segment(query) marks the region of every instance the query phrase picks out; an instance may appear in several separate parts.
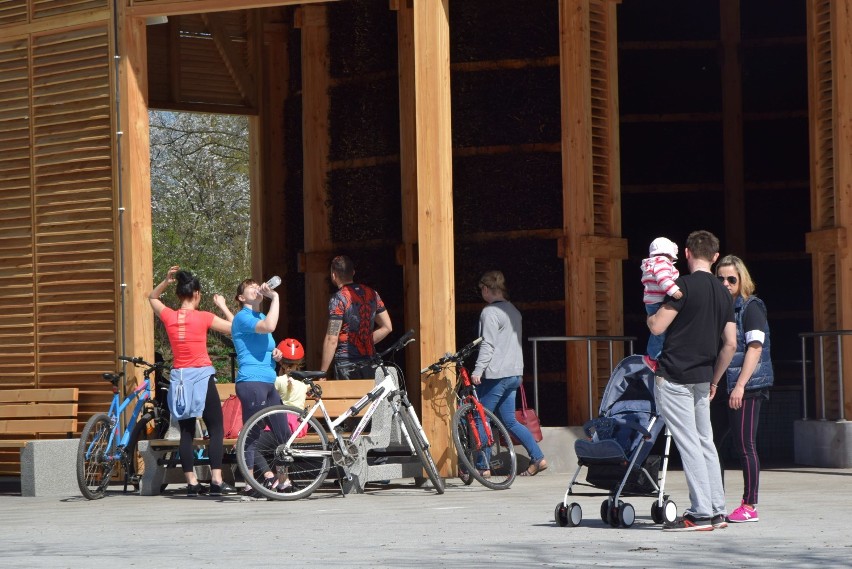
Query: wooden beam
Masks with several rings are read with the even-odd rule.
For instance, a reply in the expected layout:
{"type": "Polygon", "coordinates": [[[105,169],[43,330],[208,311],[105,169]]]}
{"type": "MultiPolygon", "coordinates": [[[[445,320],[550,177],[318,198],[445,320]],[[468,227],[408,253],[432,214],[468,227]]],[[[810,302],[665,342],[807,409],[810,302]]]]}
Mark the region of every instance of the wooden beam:
{"type": "MultiPolygon", "coordinates": [[[[222,58],[225,65],[236,86],[247,105],[253,107],[257,105],[257,84],[250,70],[246,68],[246,64],[239,52],[235,49],[222,20],[222,17],[215,13],[201,14],[201,18],[211,35],[218,52],[222,58]]],[[[249,17],[250,26],[257,19],[249,17]]]]}
{"type": "MultiPolygon", "coordinates": [[[[401,149],[400,153],[403,218],[403,246],[399,256],[403,263],[405,279],[405,318],[407,326],[418,327],[419,350],[408,350],[407,359],[408,369],[421,369],[445,352],[456,350],[455,324],[454,229],[453,224],[449,20],[449,0],[404,0],[397,5],[399,69],[401,149]]],[[[420,383],[422,423],[432,446],[432,454],[443,476],[455,476],[455,456],[450,429],[452,393],[446,382],[422,377],[420,383]]]]}
{"type": "MultiPolygon", "coordinates": [[[[119,67],[120,110],[121,124],[116,124],[116,130],[121,130],[120,159],[121,175],[116,177],[116,195],[123,195],[123,202],[116,205],[125,209],[122,216],[124,284],[123,326],[126,343],[118,348],[122,354],[141,357],[148,361],[154,361],[153,318],[147,296],[153,287],[152,230],[151,211],[149,129],[147,95],[147,49],[145,20],[119,14],[119,36],[116,40],[121,56],[119,67]],[[117,186],[119,182],[124,185],[120,192],[117,186]]],[[[128,378],[135,373],[134,368],[127,367],[128,378]]]]}
{"type": "Polygon", "coordinates": [[[808,254],[827,253],[834,253],[847,249],[846,227],[837,227],[828,229],[818,230],[810,232],[805,235],[806,241],[805,248],[808,254]]]}
{"type": "Polygon", "coordinates": [[[743,137],[742,69],[740,58],[741,45],[740,0],[727,0],[720,3],[720,13],[722,60],[722,97],[723,173],[725,200],[725,248],[741,255],[746,254],[745,232],[744,148],[743,137]]]}
{"type": "MultiPolygon", "coordinates": [[[[595,334],[595,320],[594,259],[582,255],[581,241],[594,232],[592,196],[593,192],[592,157],[591,94],[589,0],[559,0],[560,72],[562,121],[563,225],[567,254],[564,259],[566,318],[566,335],[573,336],[595,334]]],[[[568,420],[570,425],[580,425],[589,419],[588,399],[589,395],[586,347],[577,342],[569,342],[567,346],[568,420]]]]}
{"type": "MultiPolygon", "coordinates": [[[[308,5],[296,11],[296,27],[301,27],[302,55],[302,93],[304,217],[304,241],[305,253],[308,257],[314,253],[330,251],[333,246],[330,228],[330,213],[328,207],[327,179],[329,168],[329,91],[330,77],[328,47],[329,41],[326,5],[308,5]]],[[[307,366],[316,369],[321,363],[322,349],[328,318],[328,284],[329,272],[328,260],[324,268],[308,263],[305,278],[305,302],[307,366]]]]}
{"type": "Polygon", "coordinates": [[[126,9],[130,16],[146,17],[151,16],[197,14],[273,7],[306,5],[329,2],[334,0],[149,0],[139,4],[133,4],[126,9]]]}

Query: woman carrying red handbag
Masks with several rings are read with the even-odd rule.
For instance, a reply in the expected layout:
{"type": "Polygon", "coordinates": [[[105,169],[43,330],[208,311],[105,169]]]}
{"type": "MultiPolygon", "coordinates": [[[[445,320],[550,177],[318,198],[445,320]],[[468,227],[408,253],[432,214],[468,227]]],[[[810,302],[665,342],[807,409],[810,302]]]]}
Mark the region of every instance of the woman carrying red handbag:
{"type": "MultiPolygon", "coordinates": [[[[530,466],[520,476],[534,476],[548,467],[542,451],[527,427],[517,421],[515,412],[516,394],[522,382],[523,358],[521,343],[522,333],[522,318],[520,312],[508,299],[508,291],[503,273],[499,271],[487,271],[480,280],[479,287],[482,297],[488,304],[481,312],[479,321],[480,335],[483,339],[471,380],[477,387],[477,392],[483,405],[496,414],[513,436],[523,445],[530,457],[530,466]]],[[[488,477],[489,471],[485,470],[481,473],[488,477]]]]}

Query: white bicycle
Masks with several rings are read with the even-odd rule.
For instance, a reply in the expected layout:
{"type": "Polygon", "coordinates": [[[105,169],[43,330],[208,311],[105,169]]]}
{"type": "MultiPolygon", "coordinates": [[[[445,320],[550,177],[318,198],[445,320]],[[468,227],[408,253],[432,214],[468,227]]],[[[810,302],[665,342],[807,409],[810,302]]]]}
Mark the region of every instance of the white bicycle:
{"type": "Polygon", "coordinates": [[[429,450],[429,442],[404,388],[404,382],[400,376],[398,388],[387,367],[394,365],[383,362],[386,356],[401,349],[413,340],[413,329],[404,335],[391,347],[376,356],[374,363],[384,371],[384,379],[349,409],[332,421],[323,401],[321,385],[313,381],[326,376],[324,371],[296,371],[289,376],[309,385],[308,396],[316,402],[303,410],[285,405],[272,406],[257,412],[244,424],[238,439],[236,449],[238,466],[246,482],[260,495],[274,500],[295,500],[310,496],[326,479],[332,463],[341,468],[347,480],[352,481],[351,469],[358,457],[357,441],[381,402],[387,400],[392,408],[392,420],[397,424],[413,456],[417,456],[438,494],[444,494],[444,484],[429,450]],[[287,492],[280,492],[266,487],[257,473],[268,469],[291,482],[287,492]],[[366,412],[348,438],[342,435],[345,420],[359,414],[367,406],[366,412]],[[321,425],[318,414],[324,419],[326,429],[321,425]]]}

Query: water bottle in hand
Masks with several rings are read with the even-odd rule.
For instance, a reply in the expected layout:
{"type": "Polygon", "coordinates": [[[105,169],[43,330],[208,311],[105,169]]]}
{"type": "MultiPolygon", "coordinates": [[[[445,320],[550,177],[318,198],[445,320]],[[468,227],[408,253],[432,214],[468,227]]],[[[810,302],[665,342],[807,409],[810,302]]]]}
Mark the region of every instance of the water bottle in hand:
{"type": "Polygon", "coordinates": [[[266,283],[270,289],[274,289],[278,286],[279,286],[281,282],[281,278],[277,275],[272,277],[266,283]]]}

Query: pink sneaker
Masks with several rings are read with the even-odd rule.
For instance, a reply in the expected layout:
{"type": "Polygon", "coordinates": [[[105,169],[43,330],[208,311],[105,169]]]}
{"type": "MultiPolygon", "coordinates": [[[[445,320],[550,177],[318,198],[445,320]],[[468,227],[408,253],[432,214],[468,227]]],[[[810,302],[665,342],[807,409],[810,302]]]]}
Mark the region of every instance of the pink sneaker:
{"type": "Polygon", "coordinates": [[[728,517],[728,521],[732,523],[757,522],[759,519],[757,509],[748,506],[743,502],[740,507],[736,508],[728,517]]]}

